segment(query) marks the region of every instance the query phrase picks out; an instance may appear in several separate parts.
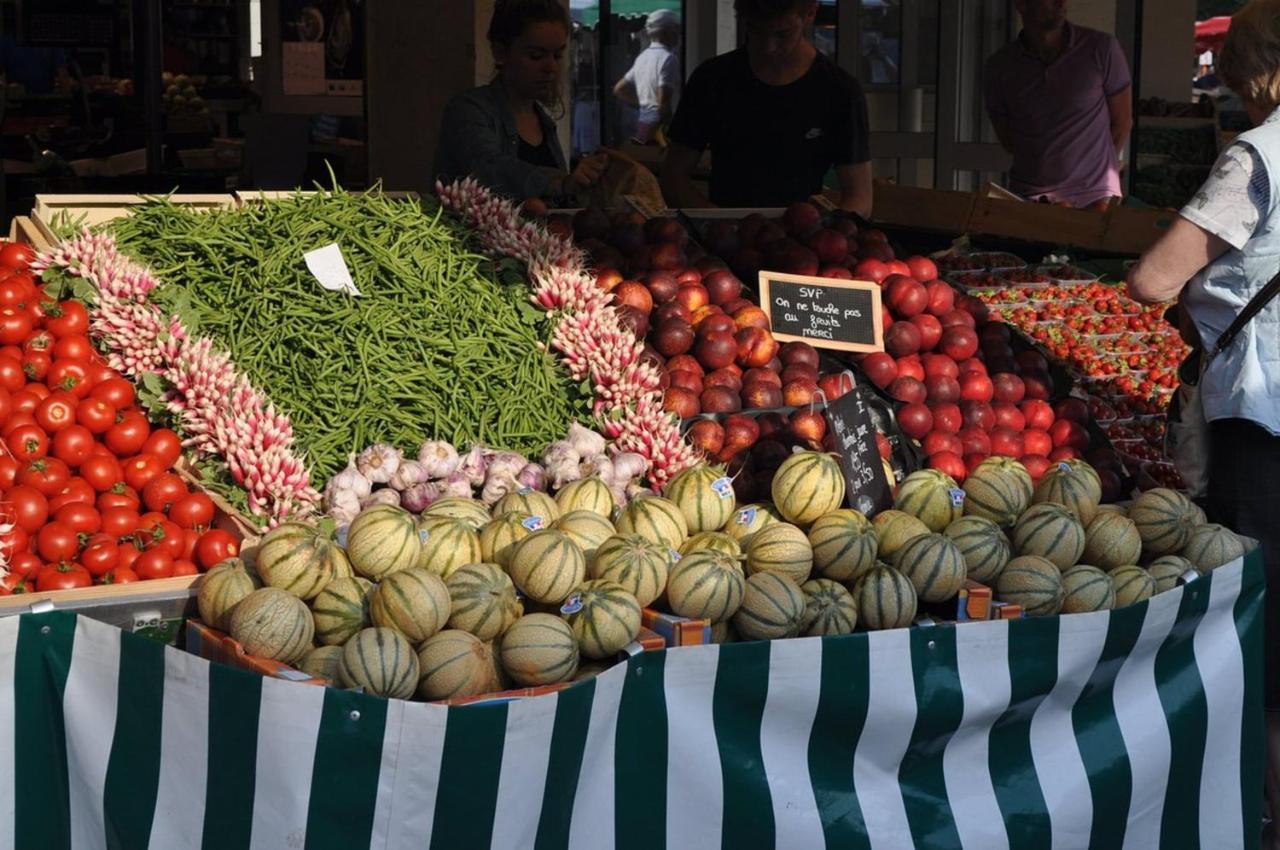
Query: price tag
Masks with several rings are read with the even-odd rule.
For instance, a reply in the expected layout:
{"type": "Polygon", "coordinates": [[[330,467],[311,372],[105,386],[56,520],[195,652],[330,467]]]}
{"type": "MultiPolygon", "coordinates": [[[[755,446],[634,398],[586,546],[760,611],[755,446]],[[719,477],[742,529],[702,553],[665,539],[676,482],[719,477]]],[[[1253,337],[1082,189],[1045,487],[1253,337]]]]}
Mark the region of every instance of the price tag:
{"type": "Polygon", "coordinates": [[[319,249],[304,254],[305,263],[322,287],[330,291],[341,292],[354,296],[361,296],[360,292],[354,283],[340,248],[335,242],[319,249]]]}
{"type": "Polygon", "coordinates": [[[761,271],[759,275],[761,305],[769,315],[774,337],[781,341],[805,341],[816,347],[853,352],[883,352],[883,322],[880,286],[874,282],[834,279],[761,271]]]}
{"type": "Polygon", "coordinates": [[[856,387],[827,407],[825,415],[835,439],[846,481],[846,504],[868,516],[893,506],[892,495],[881,460],[876,438],[876,429],[860,387],[856,387]]]}

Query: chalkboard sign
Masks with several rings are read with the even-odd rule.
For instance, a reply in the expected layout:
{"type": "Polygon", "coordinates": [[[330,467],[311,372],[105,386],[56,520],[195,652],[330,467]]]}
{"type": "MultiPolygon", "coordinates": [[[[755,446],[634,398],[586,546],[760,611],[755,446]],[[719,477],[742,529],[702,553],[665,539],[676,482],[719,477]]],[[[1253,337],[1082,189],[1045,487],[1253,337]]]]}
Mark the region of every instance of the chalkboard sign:
{"type": "Polygon", "coordinates": [[[846,481],[846,505],[869,516],[893,506],[893,498],[877,446],[876,431],[869,406],[862,395],[863,388],[856,387],[826,407],[825,415],[839,454],[846,481]]]}
{"type": "Polygon", "coordinates": [[[804,341],[816,347],[854,352],[883,351],[883,325],[880,287],[874,282],[822,278],[761,271],[759,275],[761,305],[769,315],[774,336],[780,341],[804,341]]]}

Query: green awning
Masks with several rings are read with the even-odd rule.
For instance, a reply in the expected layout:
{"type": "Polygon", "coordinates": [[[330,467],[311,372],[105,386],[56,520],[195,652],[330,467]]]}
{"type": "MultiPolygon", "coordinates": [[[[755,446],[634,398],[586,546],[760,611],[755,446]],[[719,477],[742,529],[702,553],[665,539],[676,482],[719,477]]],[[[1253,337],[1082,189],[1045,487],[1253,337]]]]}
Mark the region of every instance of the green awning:
{"type": "MultiPolygon", "coordinates": [[[[645,16],[654,11],[668,9],[681,12],[682,0],[612,0],[611,7],[613,14],[623,16],[645,16]]],[[[580,3],[575,0],[571,5],[571,15],[574,21],[588,27],[594,27],[599,21],[599,1],[586,0],[580,3]]]]}

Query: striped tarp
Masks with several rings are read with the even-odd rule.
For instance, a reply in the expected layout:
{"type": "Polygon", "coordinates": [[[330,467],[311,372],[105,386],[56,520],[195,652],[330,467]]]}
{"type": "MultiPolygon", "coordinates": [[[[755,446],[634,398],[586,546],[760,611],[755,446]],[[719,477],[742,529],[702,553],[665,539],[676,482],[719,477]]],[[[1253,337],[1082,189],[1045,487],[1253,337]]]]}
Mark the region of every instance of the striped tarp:
{"type": "Polygon", "coordinates": [[[156,848],[592,848],[1052,848],[1256,847],[1261,785],[1261,564],[1253,555],[1184,587],[1121,611],[1035,620],[926,627],[845,637],[688,648],[645,654],[569,690],[523,701],[452,708],[396,701],[270,679],[200,660],[71,613],[53,613],[0,620],[0,729],[13,731],[0,737],[0,848],[156,848]]]}

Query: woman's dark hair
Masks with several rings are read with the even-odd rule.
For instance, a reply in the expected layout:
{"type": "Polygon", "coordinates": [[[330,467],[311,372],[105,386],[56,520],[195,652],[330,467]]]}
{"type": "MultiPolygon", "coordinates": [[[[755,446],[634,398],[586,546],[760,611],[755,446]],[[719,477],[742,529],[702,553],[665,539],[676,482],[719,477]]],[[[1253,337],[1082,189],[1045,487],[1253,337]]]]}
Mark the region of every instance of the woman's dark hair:
{"type": "Polygon", "coordinates": [[[766,20],[790,13],[800,13],[811,7],[816,0],[735,0],[734,7],[736,14],[741,17],[759,20],[766,20]]]}
{"type": "Polygon", "coordinates": [[[567,32],[571,32],[571,23],[568,11],[558,0],[497,0],[486,35],[490,43],[508,46],[531,25],[546,22],[563,24],[567,32]]]}

